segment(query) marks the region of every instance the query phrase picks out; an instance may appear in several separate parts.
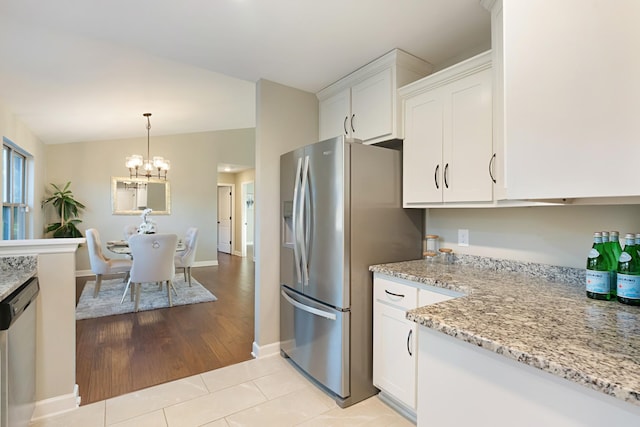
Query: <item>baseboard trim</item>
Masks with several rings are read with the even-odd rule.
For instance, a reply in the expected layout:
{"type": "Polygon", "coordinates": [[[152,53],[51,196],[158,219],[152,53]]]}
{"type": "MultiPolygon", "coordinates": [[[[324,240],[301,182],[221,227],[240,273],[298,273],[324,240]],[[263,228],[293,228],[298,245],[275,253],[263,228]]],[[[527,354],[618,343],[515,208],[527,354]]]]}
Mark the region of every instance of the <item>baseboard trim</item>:
{"type": "Polygon", "coordinates": [[[74,410],[80,406],[79,386],[76,384],[72,393],[42,400],[36,402],[34,411],[31,420],[32,422],[74,410]]]}
{"type": "MultiPolygon", "coordinates": [[[[204,261],[195,261],[193,267],[198,267],[217,266],[219,265],[217,260],[208,260],[204,261]]],[[[76,270],[75,275],[75,277],[83,277],[94,276],[94,273],[90,270],[76,270]]]]}
{"type": "Polygon", "coordinates": [[[394,398],[383,391],[382,391],[377,395],[380,400],[393,409],[398,413],[413,423],[417,425],[417,415],[414,411],[407,407],[403,404],[399,402],[394,398]]]}
{"type": "Polygon", "coordinates": [[[234,250],[233,255],[237,256],[242,257],[242,252],[240,251],[235,251],[234,250]]]}
{"type": "Polygon", "coordinates": [[[261,358],[275,355],[280,353],[280,342],[270,344],[263,346],[259,346],[254,340],[252,347],[252,353],[251,353],[254,358],[261,358]]]}

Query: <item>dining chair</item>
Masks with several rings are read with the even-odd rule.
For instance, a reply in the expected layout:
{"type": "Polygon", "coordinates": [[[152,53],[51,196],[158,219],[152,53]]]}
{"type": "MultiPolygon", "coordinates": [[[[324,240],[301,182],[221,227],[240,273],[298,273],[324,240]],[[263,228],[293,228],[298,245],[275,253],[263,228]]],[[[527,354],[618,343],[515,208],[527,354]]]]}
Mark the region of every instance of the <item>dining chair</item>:
{"type": "Polygon", "coordinates": [[[177,234],[136,234],[129,237],[129,245],[133,259],[133,264],[131,270],[130,277],[131,291],[135,293],[135,304],[134,311],[137,312],[139,308],[141,285],[144,283],[167,283],[167,294],[170,308],[172,305],[172,290],[175,292],[173,281],[175,270],[174,258],[177,244],[177,234]]]}
{"type": "Polygon", "coordinates": [[[183,269],[185,281],[188,281],[190,287],[192,282],[191,272],[191,268],[194,263],[197,245],[198,233],[198,228],[194,227],[191,227],[187,229],[185,237],[185,249],[181,251],[176,252],[174,259],[176,268],[181,268],[183,269]]]}
{"type": "Polygon", "coordinates": [[[132,261],[129,259],[117,259],[119,258],[110,259],[103,254],[99,234],[96,229],[91,228],[86,230],[86,234],[87,244],[92,272],[96,275],[96,282],[94,292],[94,299],[98,294],[101,286],[103,275],[110,274],[125,274],[125,282],[129,278],[129,274],[132,267],[132,261]]]}
{"type": "Polygon", "coordinates": [[[131,235],[137,234],[138,230],[138,226],[136,225],[131,224],[125,226],[123,231],[124,239],[124,240],[128,240],[131,235]]]}

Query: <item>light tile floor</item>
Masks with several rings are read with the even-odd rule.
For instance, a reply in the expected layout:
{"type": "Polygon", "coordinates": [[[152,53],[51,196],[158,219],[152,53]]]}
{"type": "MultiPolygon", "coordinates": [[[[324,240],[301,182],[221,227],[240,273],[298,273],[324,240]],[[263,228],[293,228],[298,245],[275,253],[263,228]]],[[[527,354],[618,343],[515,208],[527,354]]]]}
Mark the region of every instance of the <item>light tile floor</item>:
{"type": "Polygon", "coordinates": [[[290,426],[377,426],[410,427],[414,425],[383,403],[375,396],[345,409],[338,407],[334,401],[310,382],[279,355],[245,362],[84,406],[70,412],[31,423],[33,427],[102,427],[110,426],[127,427],[182,427],[195,426],[218,427],[243,426],[277,427],[290,426]]]}

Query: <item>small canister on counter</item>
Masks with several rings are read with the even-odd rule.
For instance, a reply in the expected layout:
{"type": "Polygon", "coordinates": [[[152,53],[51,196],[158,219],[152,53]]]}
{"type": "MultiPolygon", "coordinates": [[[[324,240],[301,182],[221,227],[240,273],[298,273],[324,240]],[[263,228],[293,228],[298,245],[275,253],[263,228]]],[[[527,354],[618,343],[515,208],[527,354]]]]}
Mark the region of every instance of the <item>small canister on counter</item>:
{"type": "Polygon", "coordinates": [[[441,263],[447,265],[451,265],[453,264],[455,259],[454,256],[453,250],[449,248],[440,248],[439,251],[440,253],[441,263]]]}
{"type": "Polygon", "coordinates": [[[423,255],[424,259],[429,263],[435,263],[438,257],[438,252],[428,250],[423,253],[423,255]]]}
{"type": "Polygon", "coordinates": [[[439,252],[438,253],[439,240],[438,242],[439,237],[438,235],[430,234],[425,236],[426,238],[426,251],[428,252],[432,252],[437,256],[439,252]]]}

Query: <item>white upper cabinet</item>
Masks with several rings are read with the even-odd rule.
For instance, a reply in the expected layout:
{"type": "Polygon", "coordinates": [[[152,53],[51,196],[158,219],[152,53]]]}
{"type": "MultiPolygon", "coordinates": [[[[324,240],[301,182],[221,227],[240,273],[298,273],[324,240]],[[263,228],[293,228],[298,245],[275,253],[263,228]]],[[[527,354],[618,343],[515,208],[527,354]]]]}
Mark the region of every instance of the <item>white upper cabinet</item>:
{"type": "Polygon", "coordinates": [[[492,78],[490,52],[486,52],[454,66],[401,88],[399,92],[402,100],[404,120],[403,167],[403,203],[405,207],[428,207],[434,204],[463,202],[467,203],[492,202],[493,196],[495,156],[492,143],[492,78]]]}
{"type": "Polygon", "coordinates": [[[332,136],[349,135],[350,125],[349,121],[351,109],[351,100],[350,89],[345,89],[335,94],[319,103],[319,141],[331,138],[332,136]]]}
{"type": "Polygon", "coordinates": [[[396,138],[402,138],[400,122],[399,105],[397,94],[397,88],[427,75],[431,70],[430,64],[403,51],[396,49],[359,69],[337,82],[317,93],[319,101],[319,141],[342,135],[359,139],[368,144],[380,142],[396,138]]]}
{"type": "Polygon", "coordinates": [[[496,137],[503,140],[506,156],[504,167],[507,199],[543,199],[625,197],[640,195],[636,163],[640,156],[640,33],[640,4],[637,0],[597,1],[565,0],[555,3],[517,0],[491,1],[482,1],[492,12],[492,39],[496,85],[496,137]]]}

